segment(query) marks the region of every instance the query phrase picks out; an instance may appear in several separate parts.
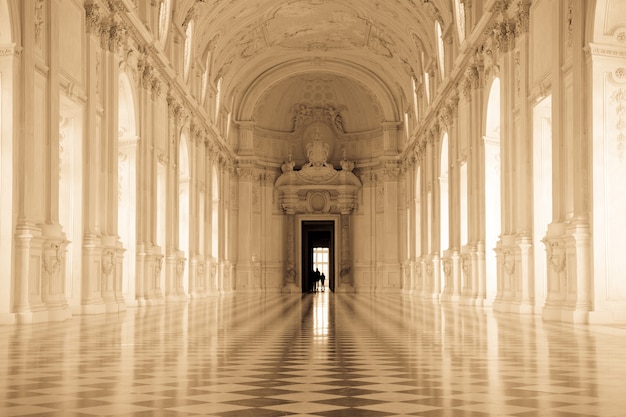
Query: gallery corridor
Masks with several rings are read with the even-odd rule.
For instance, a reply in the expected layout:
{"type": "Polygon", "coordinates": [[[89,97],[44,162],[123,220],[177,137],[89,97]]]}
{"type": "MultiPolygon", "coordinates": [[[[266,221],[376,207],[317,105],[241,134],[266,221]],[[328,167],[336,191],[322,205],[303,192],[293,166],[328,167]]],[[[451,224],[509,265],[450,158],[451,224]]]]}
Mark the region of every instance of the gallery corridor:
{"type": "Polygon", "coordinates": [[[234,416],[268,417],[273,416],[375,417],[382,416],[625,416],[624,381],[626,377],[626,328],[616,326],[608,327],[546,323],[535,317],[504,315],[461,306],[452,307],[395,295],[350,295],[325,292],[299,296],[274,294],[233,296],[128,310],[119,314],[76,316],[66,322],[0,327],[0,416],[14,416],[234,416]]]}

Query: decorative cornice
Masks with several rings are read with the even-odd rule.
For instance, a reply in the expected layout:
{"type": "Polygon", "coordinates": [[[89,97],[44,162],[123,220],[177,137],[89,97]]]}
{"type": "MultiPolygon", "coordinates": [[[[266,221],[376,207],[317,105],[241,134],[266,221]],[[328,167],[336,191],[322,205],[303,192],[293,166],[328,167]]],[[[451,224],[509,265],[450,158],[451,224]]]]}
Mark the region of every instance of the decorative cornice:
{"type": "Polygon", "coordinates": [[[626,58],[626,51],[623,47],[601,44],[595,44],[591,43],[584,48],[585,54],[588,56],[597,56],[619,58],[626,58]]]}
{"type": "Polygon", "coordinates": [[[255,165],[250,164],[246,162],[239,161],[236,165],[236,173],[240,181],[247,182],[260,183],[263,173],[262,169],[260,169],[255,165]]]}
{"type": "Polygon", "coordinates": [[[391,161],[384,161],[384,164],[382,168],[383,178],[389,180],[397,180],[402,171],[401,168],[400,162],[395,160],[391,161]]]}
{"type": "MultiPolygon", "coordinates": [[[[485,56],[493,55],[492,36],[494,27],[503,19],[510,19],[515,26],[519,20],[514,9],[519,2],[525,2],[529,0],[505,1],[500,0],[490,3],[495,7],[487,13],[482,13],[480,19],[472,25],[473,29],[468,33],[464,43],[467,46],[462,49],[454,62],[454,66],[449,73],[445,82],[439,86],[438,90],[431,100],[428,106],[421,112],[419,122],[415,132],[412,136],[416,138],[403,150],[403,154],[416,153],[421,159],[429,132],[428,131],[434,123],[438,123],[439,109],[456,91],[467,99],[471,99],[471,90],[482,87],[482,75],[485,64],[485,56]],[[518,18],[513,21],[514,17],[518,18]]],[[[466,8],[476,7],[471,0],[462,1],[466,8]]],[[[526,6],[522,5],[520,10],[524,11],[526,6]]]]}
{"type": "MultiPolygon", "coordinates": [[[[188,87],[177,75],[172,63],[166,53],[155,44],[153,36],[132,10],[133,6],[128,4],[128,0],[107,0],[108,7],[111,12],[115,12],[118,18],[118,27],[123,25],[125,38],[128,42],[122,40],[122,44],[130,43],[136,45],[137,65],[137,80],[143,88],[149,89],[153,100],[162,96],[162,92],[165,88],[169,95],[176,97],[177,102],[188,116],[202,122],[210,141],[215,142],[221,151],[228,155],[226,159],[233,160],[234,153],[219,132],[216,126],[212,125],[194,96],[189,92],[188,87]]],[[[89,0],[88,6],[96,6],[96,0],[89,0]]],[[[114,33],[117,37],[119,29],[114,33]]]]}

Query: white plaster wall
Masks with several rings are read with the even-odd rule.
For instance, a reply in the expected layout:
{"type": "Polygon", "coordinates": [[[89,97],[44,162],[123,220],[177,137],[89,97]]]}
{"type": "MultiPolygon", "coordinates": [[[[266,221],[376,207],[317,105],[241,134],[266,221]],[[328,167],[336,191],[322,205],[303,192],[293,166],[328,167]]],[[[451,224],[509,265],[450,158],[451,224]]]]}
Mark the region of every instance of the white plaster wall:
{"type": "Polygon", "coordinates": [[[554,21],[552,14],[553,4],[553,0],[537,0],[532,2],[530,13],[530,49],[531,53],[530,60],[530,85],[534,86],[539,83],[544,81],[549,75],[552,60],[553,48],[553,42],[552,29],[554,21]]]}
{"type": "Polygon", "coordinates": [[[265,287],[267,291],[273,292],[277,292],[281,290],[283,283],[286,265],[284,256],[285,252],[284,235],[284,215],[276,213],[274,209],[275,204],[271,202],[265,206],[270,209],[266,216],[266,226],[265,231],[262,235],[263,238],[260,256],[267,260],[265,264],[265,287]]]}
{"type": "Polygon", "coordinates": [[[626,81],[615,77],[614,70],[624,64],[624,60],[612,57],[591,57],[594,76],[593,84],[598,87],[593,90],[593,104],[591,118],[593,122],[593,193],[594,209],[593,213],[594,281],[594,302],[596,311],[592,318],[596,320],[626,321],[626,281],[623,276],[626,269],[626,215],[626,181],[626,143],[624,137],[626,131],[623,127],[626,120],[617,107],[626,105],[626,81]]]}
{"type": "Polygon", "coordinates": [[[85,82],[84,59],[83,51],[85,50],[84,45],[84,30],[83,25],[84,9],[82,4],[79,4],[73,0],[64,0],[59,2],[59,14],[61,22],[59,26],[59,60],[60,70],[76,84],[83,86],[85,82]]]}
{"type": "Polygon", "coordinates": [[[12,44],[13,40],[11,31],[13,27],[8,1],[0,0],[0,159],[0,212],[0,324],[8,324],[14,322],[15,318],[11,313],[11,303],[13,291],[13,259],[14,255],[13,244],[13,236],[15,225],[13,213],[16,206],[14,186],[15,182],[14,164],[16,151],[14,144],[16,133],[15,123],[16,119],[14,112],[18,108],[14,82],[17,68],[18,57],[15,53],[15,48],[12,44]]]}
{"type": "Polygon", "coordinates": [[[358,209],[351,219],[353,241],[354,285],[357,292],[369,292],[376,286],[375,261],[376,234],[375,211],[375,184],[367,180],[363,186],[359,205],[358,209]]]}
{"type": "MultiPolygon", "coordinates": [[[[13,221],[13,158],[7,158],[3,156],[0,160],[0,199],[3,203],[0,207],[0,276],[4,277],[0,281],[0,324],[6,324],[12,322],[11,310],[12,278],[12,259],[13,255],[12,244],[12,239],[14,226],[13,221]],[[12,202],[7,204],[3,202],[12,202]]],[[[4,74],[11,74],[12,56],[0,56],[0,155],[13,155],[13,147],[12,120],[13,112],[4,110],[13,108],[12,103],[13,98],[11,82],[3,82],[4,74]]]]}

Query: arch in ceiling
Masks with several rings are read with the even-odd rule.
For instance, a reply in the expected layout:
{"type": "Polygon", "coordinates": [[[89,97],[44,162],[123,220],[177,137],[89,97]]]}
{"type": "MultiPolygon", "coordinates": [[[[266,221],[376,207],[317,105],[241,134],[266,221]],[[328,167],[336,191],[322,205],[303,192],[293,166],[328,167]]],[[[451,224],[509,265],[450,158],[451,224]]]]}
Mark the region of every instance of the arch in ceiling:
{"type": "Polygon", "coordinates": [[[18,2],[4,0],[0,0],[0,43],[7,44],[15,43],[20,44],[21,40],[20,31],[21,26],[19,18],[20,14],[18,9],[20,6],[18,2]]]}
{"type": "MultiPolygon", "coordinates": [[[[623,17],[626,13],[626,2],[622,1],[598,0],[595,2],[590,2],[583,5],[587,19],[586,37],[586,41],[592,43],[602,43],[619,45],[623,44],[626,38],[626,24],[623,17]]],[[[574,12],[571,8],[569,12],[574,12]]]]}
{"type": "Polygon", "coordinates": [[[360,66],[336,60],[323,60],[319,62],[309,59],[302,59],[279,65],[273,69],[248,82],[248,86],[243,92],[239,100],[235,100],[235,110],[236,120],[243,121],[252,120],[256,106],[268,90],[272,88],[279,83],[291,77],[306,74],[334,74],[348,78],[368,87],[378,101],[385,121],[400,121],[400,105],[388,85],[371,71],[360,66]]]}
{"type": "Polygon", "coordinates": [[[291,77],[274,85],[271,89],[266,89],[264,95],[257,104],[253,118],[256,127],[275,132],[291,132],[295,127],[295,114],[306,109],[327,109],[330,113],[338,115],[339,119],[335,121],[339,130],[345,133],[371,132],[379,129],[384,118],[378,101],[372,92],[367,86],[357,83],[355,79],[328,73],[308,73],[291,77]]]}
{"type": "MultiPolygon", "coordinates": [[[[196,48],[199,56],[205,57],[208,51],[212,51],[211,82],[220,77],[224,79],[225,102],[231,103],[231,98],[240,99],[257,77],[300,59],[346,61],[345,68],[363,67],[376,74],[364,85],[387,84],[376,95],[386,109],[385,119],[401,120],[399,111],[388,109],[406,104],[412,95],[411,77],[421,73],[421,51],[429,58],[435,56],[436,38],[431,26],[434,19],[441,21],[444,29],[451,23],[452,15],[450,0],[397,0],[393,2],[364,2],[360,0],[294,0],[287,2],[264,0],[253,3],[246,0],[233,0],[227,3],[214,0],[178,0],[176,21],[183,22],[193,16],[197,22],[196,48]],[[392,91],[396,97],[389,108],[379,93],[385,90],[392,91]],[[316,58],[311,55],[320,55],[325,58],[316,58]]],[[[234,104],[233,115],[239,120],[252,114],[251,105],[245,103],[246,111],[234,104]]]]}

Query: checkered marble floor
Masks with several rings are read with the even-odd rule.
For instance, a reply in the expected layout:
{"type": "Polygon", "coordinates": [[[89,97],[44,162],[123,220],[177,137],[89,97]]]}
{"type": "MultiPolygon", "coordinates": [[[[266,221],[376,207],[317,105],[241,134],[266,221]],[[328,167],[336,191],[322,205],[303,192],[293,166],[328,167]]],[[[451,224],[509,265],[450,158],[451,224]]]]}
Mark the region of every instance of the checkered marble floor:
{"type": "Polygon", "coordinates": [[[133,309],[123,313],[97,316],[76,316],[67,322],[0,327],[0,416],[131,416],[135,417],[186,416],[253,417],[295,416],[340,417],[429,416],[471,417],[494,416],[555,416],[559,417],[626,416],[626,329],[617,327],[577,326],[542,322],[539,318],[497,314],[472,307],[448,306],[398,295],[335,294],[328,292],[300,296],[273,294],[261,295],[240,295],[133,309]]]}

